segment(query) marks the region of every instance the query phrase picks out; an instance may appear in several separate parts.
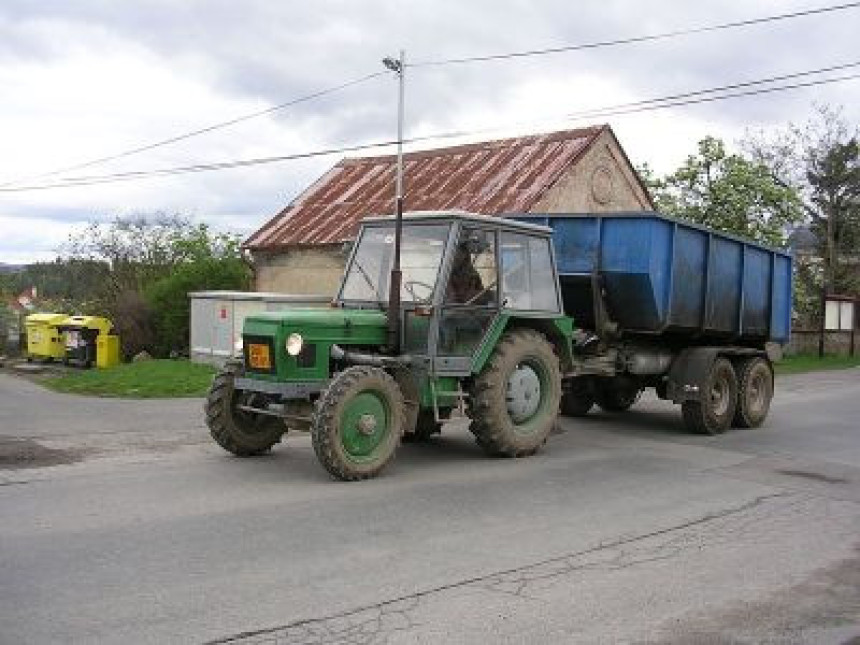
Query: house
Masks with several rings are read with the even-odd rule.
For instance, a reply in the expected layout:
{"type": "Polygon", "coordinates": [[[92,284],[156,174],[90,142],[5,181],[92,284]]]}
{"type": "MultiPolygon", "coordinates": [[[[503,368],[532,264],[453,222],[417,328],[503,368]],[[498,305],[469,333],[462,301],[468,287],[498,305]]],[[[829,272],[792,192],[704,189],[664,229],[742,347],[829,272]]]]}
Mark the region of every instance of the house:
{"type": "MultiPolygon", "coordinates": [[[[527,213],[634,211],[655,209],[651,198],[608,124],[578,129],[414,152],[404,154],[404,210],[461,210],[488,215],[527,213]]],[[[338,286],[348,250],[363,217],[393,213],[396,157],[389,156],[343,159],[246,240],[243,247],[251,253],[256,273],[256,290],[297,294],[334,294],[338,286]]]]}

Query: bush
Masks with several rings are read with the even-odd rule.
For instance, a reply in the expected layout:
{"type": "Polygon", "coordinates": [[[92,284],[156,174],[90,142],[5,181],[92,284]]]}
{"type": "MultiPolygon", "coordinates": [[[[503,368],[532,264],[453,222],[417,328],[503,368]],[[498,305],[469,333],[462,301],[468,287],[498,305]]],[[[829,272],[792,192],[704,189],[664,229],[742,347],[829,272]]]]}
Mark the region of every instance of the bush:
{"type": "Polygon", "coordinates": [[[208,257],[177,266],[170,275],[157,281],[146,290],[145,295],[152,321],[155,338],[152,348],[154,355],[167,356],[173,351],[183,354],[187,354],[189,343],[190,300],[188,294],[193,291],[217,289],[236,290],[247,290],[250,284],[250,276],[248,268],[239,257],[218,258],[208,257]]]}

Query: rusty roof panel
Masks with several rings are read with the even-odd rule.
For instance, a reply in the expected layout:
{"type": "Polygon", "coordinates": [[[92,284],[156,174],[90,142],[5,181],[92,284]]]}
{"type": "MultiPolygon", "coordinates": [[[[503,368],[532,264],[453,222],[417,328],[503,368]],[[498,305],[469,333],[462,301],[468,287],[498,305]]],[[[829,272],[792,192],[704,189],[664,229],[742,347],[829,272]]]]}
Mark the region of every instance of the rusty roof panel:
{"type": "MultiPolygon", "coordinates": [[[[577,160],[607,126],[585,128],[408,153],[404,155],[404,207],[408,210],[459,210],[488,215],[528,211],[557,180],[566,169],[577,160]]],[[[343,159],[295,199],[293,203],[268,222],[245,242],[245,247],[256,250],[275,249],[283,246],[335,243],[353,239],[363,217],[393,212],[396,156],[343,159]]]]}

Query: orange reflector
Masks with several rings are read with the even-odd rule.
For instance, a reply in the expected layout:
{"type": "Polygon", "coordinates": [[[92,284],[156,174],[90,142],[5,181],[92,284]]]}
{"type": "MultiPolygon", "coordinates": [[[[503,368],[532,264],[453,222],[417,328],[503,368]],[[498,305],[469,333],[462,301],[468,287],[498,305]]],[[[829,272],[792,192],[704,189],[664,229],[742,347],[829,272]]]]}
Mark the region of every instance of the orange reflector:
{"type": "Polygon", "coordinates": [[[248,346],[248,358],[249,366],[254,369],[271,369],[271,364],[270,347],[266,344],[257,344],[253,343],[248,346]]]}

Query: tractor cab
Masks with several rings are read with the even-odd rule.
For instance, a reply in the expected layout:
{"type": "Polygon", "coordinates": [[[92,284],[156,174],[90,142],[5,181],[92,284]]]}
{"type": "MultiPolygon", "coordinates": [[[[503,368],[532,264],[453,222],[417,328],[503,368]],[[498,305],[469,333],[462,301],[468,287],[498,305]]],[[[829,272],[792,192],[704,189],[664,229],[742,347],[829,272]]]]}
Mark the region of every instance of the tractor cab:
{"type": "Polygon", "coordinates": [[[563,314],[549,229],[509,219],[457,213],[412,213],[401,219],[399,300],[390,291],[396,254],[396,221],[392,218],[365,219],[348,261],[341,285],[330,309],[294,309],[248,316],[243,327],[243,360],[230,365],[214,381],[206,407],[211,434],[220,445],[234,454],[259,454],[281,440],[287,428],[311,431],[317,457],[335,478],[351,480],[374,476],[385,466],[401,440],[424,439],[437,432],[455,410],[473,419],[470,428],[483,448],[491,453],[517,456],[534,453],[546,439],[558,411],[561,392],[560,368],[571,356],[572,321],[563,314]]]}
{"type": "MultiPolygon", "coordinates": [[[[456,213],[415,213],[404,217],[401,247],[401,355],[428,357],[432,371],[439,375],[470,376],[480,359],[480,350],[490,331],[502,316],[543,319],[563,316],[549,230],[542,227],[499,218],[456,213]]],[[[335,302],[342,308],[383,309],[388,301],[395,235],[393,219],[365,220],[348,263],[343,281],[335,302]]]]}

